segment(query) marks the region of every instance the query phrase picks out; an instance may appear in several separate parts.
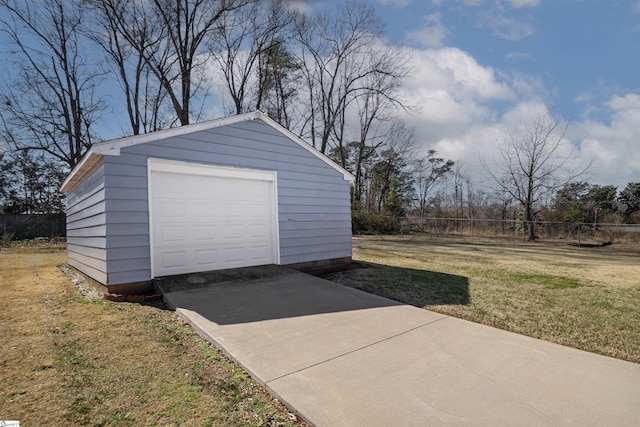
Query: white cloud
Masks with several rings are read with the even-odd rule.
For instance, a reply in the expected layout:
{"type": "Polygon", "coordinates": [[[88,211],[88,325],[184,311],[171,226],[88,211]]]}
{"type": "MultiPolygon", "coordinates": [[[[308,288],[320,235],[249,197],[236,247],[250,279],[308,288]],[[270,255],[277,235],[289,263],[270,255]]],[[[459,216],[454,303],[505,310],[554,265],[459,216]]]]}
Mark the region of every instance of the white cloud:
{"type": "Polygon", "coordinates": [[[311,12],[313,5],[318,3],[320,0],[289,0],[284,3],[286,7],[293,11],[298,12],[303,14],[307,14],[311,12]]]}
{"type": "MultiPolygon", "coordinates": [[[[480,65],[470,54],[459,49],[450,47],[438,49],[410,50],[416,72],[403,86],[404,96],[408,103],[418,106],[418,111],[404,118],[410,125],[415,126],[418,144],[421,149],[436,149],[441,156],[464,163],[466,172],[479,185],[492,185],[478,159],[483,158],[489,164],[500,163],[499,145],[508,129],[528,123],[538,114],[552,114],[547,98],[552,95],[539,76],[533,76],[520,71],[504,72],[480,65]]],[[[605,103],[597,103],[592,95],[584,92],[577,101],[585,103],[585,109],[598,109],[600,119],[585,119],[570,123],[561,150],[571,154],[572,164],[584,166],[593,160],[591,174],[583,178],[594,184],[613,185],[623,188],[627,182],[640,182],[640,150],[636,147],[640,138],[640,94],[634,93],[610,97],[605,103]]]]}
{"type": "Polygon", "coordinates": [[[536,7],[540,4],[540,0],[507,0],[508,3],[512,6],[517,8],[528,7],[536,7]]]}
{"type": "MultiPolygon", "coordinates": [[[[528,7],[536,7],[540,4],[540,0],[503,0],[508,4],[513,7],[517,8],[528,7]]],[[[484,3],[484,0],[456,0],[466,6],[478,6],[484,3]]],[[[377,0],[383,4],[398,2],[408,3],[409,0],[377,0]]],[[[451,0],[431,0],[434,5],[440,6],[451,0]]],[[[495,3],[496,7],[503,8],[501,1],[496,1],[495,3]]]]}
{"type": "Polygon", "coordinates": [[[592,95],[591,95],[587,93],[583,93],[576,97],[575,100],[577,102],[587,103],[591,102],[593,98],[592,95]]]}
{"type": "Polygon", "coordinates": [[[409,94],[425,90],[431,93],[442,91],[458,103],[510,99],[514,97],[514,93],[507,85],[500,81],[496,72],[490,67],[483,67],[468,53],[456,48],[441,48],[443,49],[411,50],[410,54],[415,72],[405,86],[409,94]]]}
{"type": "Polygon", "coordinates": [[[587,120],[576,124],[571,131],[571,135],[580,143],[580,150],[583,158],[593,158],[592,171],[593,183],[617,185],[621,189],[629,182],[640,182],[640,152],[637,146],[640,139],[640,129],[637,125],[640,121],[640,94],[629,93],[623,96],[612,96],[603,106],[609,111],[609,123],[597,120],[587,120]]]}
{"type": "MultiPolygon", "coordinates": [[[[531,75],[522,70],[505,71],[482,65],[469,53],[454,47],[428,48],[406,48],[414,72],[403,84],[401,96],[408,104],[416,107],[415,112],[407,113],[404,118],[408,125],[414,127],[418,146],[424,152],[428,149],[436,149],[441,157],[463,162],[466,172],[477,185],[492,184],[478,159],[484,159],[490,164],[501,159],[497,144],[502,140],[507,129],[529,121],[538,114],[551,111],[549,100],[553,95],[539,76],[531,75]]],[[[573,151],[576,162],[586,164],[593,158],[592,175],[584,178],[594,184],[611,184],[623,188],[627,182],[640,182],[640,150],[637,146],[640,138],[640,93],[629,93],[607,97],[606,102],[598,101],[603,96],[596,88],[577,97],[576,102],[584,103],[585,112],[598,110],[598,114],[569,124],[565,149],[573,151]]],[[[210,80],[216,81],[214,74],[210,80]]]]}
{"type": "Polygon", "coordinates": [[[640,113],[640,95],[631,93],[622,97],[618,96],[614,96],[605,104],[615,113],[627,113],[631,114],[634,118],[638,118],[637,114],[640,113]]]}
{"type": "Polygon", "coordinates": [[[498,79],[497,75],[493,68],[482,66],[468,53],[456,48],[446,48],[444,49],[425,51],[423,58],[431,64],[434,72],[438,73],[441,77],[447,79],[449,86],[447,90],[459,99],[468,99],[473,98],[484,101],[500,99],[508,99],[513,98],[513,93],[509,87],[498,79]]]}
{"type": "Polygon", "coordinates": [[[576,97],[574,101],[578,103],[584,104],[582,113],[581,114],[583,121],[587,118],[592,114],[601,111],[601,107],[594,105],[594,96],[589,93],[582,93],[576,97]]]}
{"type": "MultiPolygon", "coordinates": [[[[461,3],[462,3],[466,6],[478,6],[483,3],[484,0],[456,0],[461,3]]],[[[432,3],[437,6],[441,6],[448,0],[432,0],[432,3]]]]}
{"type": "Polygon", "coordinates": [[[519,98],[530,99],[535,99],[539,100],[547,98],[548,94],[547,88],[540,77],[526,74],[518,70],[515,70],[511,72],[510,81],[511,86],[518,94],[519,98]]]}
{"type": "Polygon", "coordinates": [[[526,60],[531,61],[535,58],[532,52],[509,52],[506,56],[507,59],[518,60],[526,60]]]}
{"type": "Polygon", "coordinates": [[[384,6],[388,5],[390,4],[395,6],[396,7],[400,8],[404,7],[409,4],[410,0],[378,0],[378,3],[384,6]]]}
{"type": "Polygon", "coordinates": [[[407,37],[425,47],[440,47],[444,45],[444,40],[450,33],[448,29],[442,24],[440,13],[434,13],[423,17],[422,19],[424,23],[422,27],[407,33],[407,37]]]}
{"type": "Polygon", "coordinates": [[[496,121],[496,114],[491,105],[494,101],[515,101],[516,93],[502,80],[502,76],[489,67],[484,67],[466,52],[456,48],[419,50],[411,49],[409,54],[412,58],[414,73],[403,86],[403,96],[408,104],[416,106],[417,112],[407,116],[406,120],[410,125],[415,126],[419,144],[423,149],[434,148],[451,158],[455,159],[464,152],[469,152],[465,137],[473,127],[496,121]]]}
{"type": "MultiPolygon", "coordinates": [[[[617,186],[620,191],[628,182],[640,182],[640,151],[637,147],[637,141],[640,141],[640,129],[637,125],[640,121],[640,94],[628,94],[624,96],[614,96],[602,107],[608,109],[610,121],[592,120],[570,123],[561,148],[563,152],[571,154],[570,162],[578,169],[591,164],[589,174],[581,178],[593,184],[617,186]]],[[[522,99],[511,107],[501,116],[493,115],[491,106],[486,106],[485,114],[476,114],[465,122],[459,120],[459,114],[465,111],[458,109],[449,112],[456,114],[443,122],[431,122],[430,127],[442,126],[445,131],[441,134],[432,129],[426,133],[422,126],[418,126],[417,136],[436,137],[425,147],[436,149],[441,156],[462,162],[465,166],[465,171],[477,185],[493,185],[479,160],[483,159],[488,165],[498,165],[502,162],[498,146],[504,139],[506,130],[531,122],[531,118],[539,114],[550,114],[548,107],[543,101],[522,99]]],[[[439,120],[445,120],[444,114],[439,120]]]]}
{"type": "Polygon", "coordinates": [[[547,107],[543,102],[534,100],[525,100],[515,105],[513,108],[504,113],[501,119],[502,124],[507,128],[512,128],[521,126],[521,125],[530,123],[533,118],[550,115],[547,107]]]}
{"type": "Polygon", "coordinates": [[[529,22],[520,21],[506,16],[497,10],[492,10],[479,13],[476,20],[476,25],[481,28],[485,28],[492,29],[492,35],[513,41],[518,41],[532,35],[536,32],[535,26],[529,22]]]}

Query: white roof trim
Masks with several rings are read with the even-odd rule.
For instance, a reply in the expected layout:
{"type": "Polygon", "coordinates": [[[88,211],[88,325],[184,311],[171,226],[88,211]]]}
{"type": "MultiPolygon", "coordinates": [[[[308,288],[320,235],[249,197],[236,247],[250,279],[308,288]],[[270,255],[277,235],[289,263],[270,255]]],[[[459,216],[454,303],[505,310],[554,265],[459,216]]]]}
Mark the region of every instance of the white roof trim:
{"type": "Polygon", "coordinates": [[[90,148],[85,154],[81,160],[67,176],[60,187],[60,192],[67,192],[74,188],[82,179],[82,178],[88,174],[103,156],[99,154],[93,153],[90,148]]]}
{"type": "Polygon", "coordinates": [[[352,182],[356,179],[353,175],[297,136],[260,111],[253,112],[206,121],[174,128],[100,142],[93,145],[81,160],[65,179],[61,187],[61,192],[68,192],[75,186],[96,162],[96,156],[111,155],[119,157],[121,148],[152,142],[168,138],[216,128],[241,122],[259,119],[296,143],[343,175],[343,179],[352,182]]]}
{"type": "Polygon", "coordinates": [[[121,148],[162,140],[170,137],[174,137],[193,133],[199,131],[212,129],[228,125],[260,118],[262,113],[258,111],[254,112],[216,119],[158,131],[111,140],[101,142],[94,144],[92,148],[95,153],[109,155],[119,155],[121,148]]]}

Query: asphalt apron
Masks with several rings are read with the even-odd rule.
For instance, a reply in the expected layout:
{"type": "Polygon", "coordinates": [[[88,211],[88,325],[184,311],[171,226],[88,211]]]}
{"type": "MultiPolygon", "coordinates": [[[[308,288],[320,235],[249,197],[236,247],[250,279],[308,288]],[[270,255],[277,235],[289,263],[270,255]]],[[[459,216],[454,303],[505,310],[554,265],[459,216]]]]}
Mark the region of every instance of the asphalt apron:
{"type": "Polygon", "coordinates": [[[569,348],[406,305],[282,267],[265,267],[189,275],[159,280],[158,284],[167,303],[204,338],[220,348],[279,399],[311,424],[319,426],[358,426],[509,425],[640,426],[640,365],[569,348]]]}

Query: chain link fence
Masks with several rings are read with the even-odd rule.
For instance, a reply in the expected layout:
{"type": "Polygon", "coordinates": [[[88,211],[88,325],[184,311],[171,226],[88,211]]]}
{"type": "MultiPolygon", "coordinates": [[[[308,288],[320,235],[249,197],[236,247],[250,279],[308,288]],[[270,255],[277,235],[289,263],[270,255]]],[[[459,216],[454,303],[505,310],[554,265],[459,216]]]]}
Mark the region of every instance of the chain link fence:
{"type": "Polygon", "coordinates": [[[66,237],[66,216],[63,212],[58,214],[0,214],[0,235],[9,237],[14,240],[18,240],[31,239],[41,237],[51,238],[52,237],[66,237]]]}
{"type": "MultiPolygon", "coordinates": [[[[416,231],[429,232],[437,234],[454,234],[470,236],[503,237],[513,237],[520,238],[526,241],[529,237],[528,230],[528,223],[523,220],[504,220],[482,219],[452,218],[426,218],[422,220],[414,220],[407,218],[404,222],[403,227],[405,231],[416,231]]],[[[536,221],[534,225],[536,238],[543,240],[561,240],[574,241],[578,243],[591,241],[608,242],[620,241],[629,242],[640,242],[640,224],[579,223],[536,221]]]]}

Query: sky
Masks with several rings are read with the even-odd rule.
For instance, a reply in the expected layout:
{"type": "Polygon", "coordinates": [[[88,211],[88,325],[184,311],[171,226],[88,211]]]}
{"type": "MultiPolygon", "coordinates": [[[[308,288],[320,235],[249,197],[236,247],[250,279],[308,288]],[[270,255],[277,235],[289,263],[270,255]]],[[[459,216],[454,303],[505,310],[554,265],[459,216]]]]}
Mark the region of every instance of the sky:
{"type": "MultiPolygon", "coordinates": [[[[547,112],[559,121],[569,124],[564,138],[577,166],[591,164],[590,173],[582,178],[593,184],[614,185],[621,189],[629,182],[640,182],[640,0],[372,0],[368,2],[386,23],[389,42],[401,45],[410,53],[413,72],[403,85],[404,100],[418,108],[403,119],[415,127],[419,145],[428,149],[436,149],[441,156],[461,162],[468,174],[482,184],[488,176],[478,161],[482,159],[490,165],[500,157],[496,146],[504,137],[504,131],[525,122],[538,114],[547,112]]],[[[322,6],[337,2],[326,0],[322,6]]]]}
{"type": "MultiPolygon", "coordinates": [[[[538,114],[547,113],[567,125],[563,149],[570,153],[577,168],[590,164],[590,173],[580,178],[593,184],[617,186],[620,191],[630,182],[640,182],[640,0],[367,0],[386,24],[386,43],[409,54],[412,73],[402,84],[401,95],[413,111],[403,113],[405,122],[415,129],[419,151],[435,149],[440,156],[458,162],[477,185],[490,187],[491,180],[481,162],[491,166],[500,160],[499,144],[504,141],[505,131],[529,121],[538,114]]],[[[336,6],[340,0],[290,0],[291,4],[301,10],[336,6]]],[[[107,138],[120,136],[122,129],[112,125],[102,135],[107,138]]],[[[0,75],[11,75],[6,61],[0,61],[0,75]]],[[[219,117],[224,109],[219,106],[203,119],[219,117]]]]}

